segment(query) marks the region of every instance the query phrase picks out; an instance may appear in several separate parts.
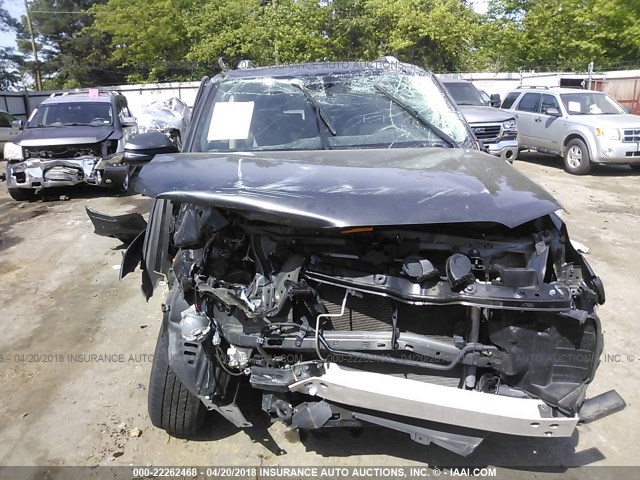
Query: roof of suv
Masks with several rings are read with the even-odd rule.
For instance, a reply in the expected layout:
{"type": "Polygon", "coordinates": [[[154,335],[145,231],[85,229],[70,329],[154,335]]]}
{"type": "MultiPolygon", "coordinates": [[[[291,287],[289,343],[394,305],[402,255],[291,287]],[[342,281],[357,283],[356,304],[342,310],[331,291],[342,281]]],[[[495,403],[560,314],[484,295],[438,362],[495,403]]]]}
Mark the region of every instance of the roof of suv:
{"type": "Polygon", "coordinates": [[[549,92],[561,94],[580,93],[604,93],[596,90],[590,90],[574,88],[560,87],[553,87],[545,88],[541,87],[535,88],[519,87],[513,90],[515,92],[540,93],[549,93],[549,92]]]}
{"type": "Polygon", "coordinates": [[[47,98],[42,101],[40,105],[63,103],[71,103],[90,102],[94,103],[98,102],[103,103],[111,103],[112,99],[116,98],[121,95],[106,95],[94,96],[73,94],[71,95],[61,95],[47,98]]]}
{"type": "Polygon", "coordinates": [[[242,69],[229,70],[223,73],[225,78],[249,78],[272,77],[282,77],[314,74],[324,75],[333,74],[348,73],[360,71],[400,71],[404,73],[414,73],[419,72],[421,75],[429,72],[412,64],[381,59],[376,61],[346,62],[333,62],[329,61],[323,62],[293,64],[278,66],[270,66],[242,69]]]}

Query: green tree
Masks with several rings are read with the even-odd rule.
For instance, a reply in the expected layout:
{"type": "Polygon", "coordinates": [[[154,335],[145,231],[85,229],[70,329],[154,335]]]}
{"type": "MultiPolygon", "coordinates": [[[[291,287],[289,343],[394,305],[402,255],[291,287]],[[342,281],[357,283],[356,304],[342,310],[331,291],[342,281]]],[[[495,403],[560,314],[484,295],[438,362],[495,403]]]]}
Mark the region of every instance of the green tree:
{"type": "Polygon", "coordinates": [[[198,0],[109,0],[95,5],[91,10],[95,20],[92,26],[84,30],[84,34],[101,34],[110,39],[108,45],[112,51],[113,60],[127,70],[127,80],[132,81],[157,81],[189,79],[197,73],[192,65],[185,62],[185,58],[191,47],[187,34],[186,25],[193,21],[191,9],[198,5],[202,8],[208,7],[198,0]]]}
{"type": "Polygon", "coordinates": [[[262,30],[268,39],[268,45],[273,48],[267,48],[266,63],[292,63],[318,61],[332,57],[331,43],[327,31],[328,23],[332,10],[328,2],[323,3],[316,0],[271,0],[271,4],[262,8],[259,18],[262,30]]]}
{"type": "Polygon", "coordinates": [[[276,56],[272,40],[275,36],[275,32],[265,30],[263,18],[266,10],[274,8],[269,5],[262,6],[260,0],[209,0],[203,5],[194,5],[189,14],[191,20],[186,27],[188,39],[191,45],[187,58],[191,60],[209,65],[217,65],[217,59],[222,56],[232,62],[242,59],[250,59],[259,64],[264,65],[276,56]]]}
{"type": "Polygon", "coordinates": [[[203,6],[194,9],[190,16],[192,20],[188,27],[189,37],[192,47],[188,57],[197,61],[212,62],[221,56],[226,57],[233,62],[242,59],[250,59],[261,65],[321,60],[331,54],[331,43],[326,30],[331,9],[327,3],[321,3],[315,0],[210,0],[203,6]]]}
{"type": "Polygon", "coordinates": [[[454,71],[466,68],[470,58],[474,53],[477,32],[480,27],[477,17],[466,3],[459,0],[369,0],[366,4],[366,16],[376,19],[375,28],[368,34],[373,35],[379,54],[389,54],[398,56],[402,60],[409,61],[427,66],[432,69],[454,71]]]}
{"type": "Polygon", "coordinates": [[[368,8],[369,0],[332,0],[331,5],[332,14],[328,18],[327,33],[330,41],[331,51],[330,58],[334,60],[369,60],[374,59],[380,55],[380,44],[383,40],[377,33],[379,22],[372,14],[368,8]]]}
{"type": "Polygon", "coordinates": [[[630,63],[632,68],[637,68],[640,61],[640,0],[601,0],[593,2],[592,10],[593,14],[591,40],[599,46],[600,56],[593,59],[600,70],[615,67],[617,63],[630,63]]]}
{"type": "Polygon", "coordinates": [[[492,55],[501,59],[500,67],[506,69],[573,70],[586,70],[588,63],[594,60],[597,68],[604,69],[619,62],[636,61],[640,58],[640,0],[493,0],[490,5],[489,14],[486,21],[488,42],[487,51],[492,55]]]}
{"type": "MultiPolygon", "coordinates": [[[[124,75],[118,71],[115,64],[111,59],[111,52],[109,48],[109,39],[102,35],[90,35],[85,33],[85,28],[92,24],[93,18],[87,9],[96,4],[105,3],[107,0],[33,0],[29,4],[36,41],[38,45],[38,53],[44,80],[44,88],[71,88],[85,86],[106,85],[124,82],[124,75]]],[[[21,52],[28,53],[32,50],[27,27],[27,18],[23,15],[21,28],[18,34],[18,47],[21,52]]]]}

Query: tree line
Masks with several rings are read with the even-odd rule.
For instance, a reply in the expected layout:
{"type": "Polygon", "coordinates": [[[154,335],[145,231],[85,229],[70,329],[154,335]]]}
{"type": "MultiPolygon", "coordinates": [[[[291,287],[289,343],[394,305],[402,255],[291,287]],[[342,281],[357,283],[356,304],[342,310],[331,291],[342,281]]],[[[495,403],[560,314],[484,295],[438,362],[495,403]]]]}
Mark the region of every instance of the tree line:
{"type": "Polygon", "coordinates": [[[69,88],[139,82],[194,80],[221,70],[217,59],[224,56],[231,65],[242,59],[250,59],[258,65],[330,60],[371,60],[388,55],[440,72],[473,71],[567,70],[584,71],[592,60],[599,70],[640,62],[640,0],[490,0],[486,14],[475,13],[471,0],[30,0],[29,9],[38,58],[35,62],[27,17],[13,18],[0,0],[0,32],[17,35],[17,47],[0,50],[0,88],[32,88],[36,71],[40,71],[45,89],[69,88]]]}

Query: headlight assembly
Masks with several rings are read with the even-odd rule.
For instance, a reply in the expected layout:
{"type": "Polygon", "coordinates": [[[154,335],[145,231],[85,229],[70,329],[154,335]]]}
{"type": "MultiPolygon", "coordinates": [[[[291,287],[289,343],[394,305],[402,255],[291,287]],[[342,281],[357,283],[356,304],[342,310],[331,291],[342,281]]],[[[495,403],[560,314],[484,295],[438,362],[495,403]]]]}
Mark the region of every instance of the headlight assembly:
{"type": "Polygon", "coordinates": [[[596,128],[595,131],[596,136],[602,137],[609,140],[619,140],[620,138],[620,132],[618,129],[614,128],[596,128]]]}
{"type": "Polygon", "coordinates": [[[14,143],[8,142],[4,145],[4,160],[11,161],[22,160],[24,159],[23,154],[22,147],[14,143]]]}
{"type": "Polygon", "coordinates": [[[503,130],[513,131],[517,131],[517,124],[515,119],[511,119],[504,122],[503,123],[503,130]]]}

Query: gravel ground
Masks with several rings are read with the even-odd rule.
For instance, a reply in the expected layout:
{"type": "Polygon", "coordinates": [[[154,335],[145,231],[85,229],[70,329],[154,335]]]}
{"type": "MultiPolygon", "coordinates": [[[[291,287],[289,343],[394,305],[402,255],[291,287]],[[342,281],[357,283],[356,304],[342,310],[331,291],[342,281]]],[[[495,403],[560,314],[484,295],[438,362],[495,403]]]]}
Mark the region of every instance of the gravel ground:
{"type": "Polygon", "coordinates": [[[535,440],[493,434],[466,460],[435,446],[421,446],[400,433],[376,428],[366,429],[358,434],[340,429],[304,437],[278,423],[272,425],[259,415],[253,428],[241,432],[223,421],[214,422],[200,441],[178,440],[151,426],[145,410],[150,363],[159,326],[161,294],[145,303],[139,289],[139,274],[118,282],[118,270],[122,252],[116,240],[96,236],[84,210],[85,204],[106,212],[145,212],[150,201],[140,196],[99,198],[100,192],[84,188],[53,192],[50,199],[26,203],[12,201],[4,186],[0,186],[0,350],[0,465],[408,465],[502,465],[503,478],[516,478],[551,465],[564,473],[563,478],[585,478],[584,469],[572,468],[583,465],[639,465],[631,446],[640,443],[638,400],[640,392],[640,349],[637,345],[639,308],[634,299],[640,290],[637,262],[640,249],[640,176],[626,167],[599,167],[592,176],[578,177],[563,173],[560,159],[527,153],[514,165],[557,196],[568,212],[564,215],[573,238],[590,247],[588,259],[605,284],[608,300],[600,311],[606,340],[605,353],[613,358],[603,362],[589,392],[591,396],[615,388],[628,402],[626,410],[592,424],[580,427],[572,438],[535,440]],[[71,196],[67,201],[58,200],[61,194],[71,196]]]}

